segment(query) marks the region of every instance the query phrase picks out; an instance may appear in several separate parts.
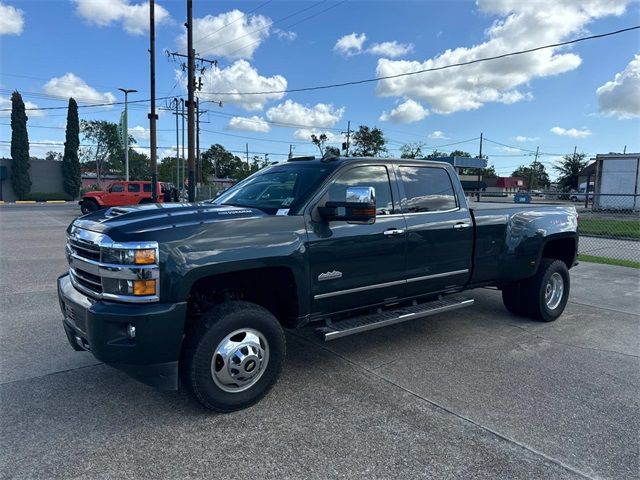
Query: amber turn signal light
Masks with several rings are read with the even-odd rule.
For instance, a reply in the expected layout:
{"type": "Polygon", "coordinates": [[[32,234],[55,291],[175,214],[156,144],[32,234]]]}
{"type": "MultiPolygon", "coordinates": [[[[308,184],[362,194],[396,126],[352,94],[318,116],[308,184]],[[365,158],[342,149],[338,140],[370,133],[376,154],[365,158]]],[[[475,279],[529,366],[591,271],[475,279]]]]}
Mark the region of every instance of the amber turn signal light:
{"type": "Polygon", "coordinates": [[[133,293],[135,296],[139,296],[156,295],[156,279],[150,280],[133,280],[133,293]]]}
{"type": "Polygon", "coordinates": [[[156,264],[156,258],[155,249],[142,249],[140,250],[135,250],[135,254],[134,261],[135,264],[156,264]]]}

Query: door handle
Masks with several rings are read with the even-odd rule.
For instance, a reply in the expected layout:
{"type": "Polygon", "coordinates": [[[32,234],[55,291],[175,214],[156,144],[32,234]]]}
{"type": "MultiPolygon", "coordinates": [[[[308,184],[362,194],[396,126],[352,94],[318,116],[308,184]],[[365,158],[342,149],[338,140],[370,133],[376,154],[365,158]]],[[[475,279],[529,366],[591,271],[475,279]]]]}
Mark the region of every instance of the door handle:
{"type": "Polygon", "coordinates": [[[387,236],[394,236],[399,235],[404,233],[404,230],[402,229],[392,228],[387,230],[386,229],[383,233],[387,236]]]}
{"type": "Polygon", "coordinates": [[[452,227],[455,229],[463,229],[471,227],[471,225],[470,223],[462,222],[461,223],[457,223],[452,227]]]}

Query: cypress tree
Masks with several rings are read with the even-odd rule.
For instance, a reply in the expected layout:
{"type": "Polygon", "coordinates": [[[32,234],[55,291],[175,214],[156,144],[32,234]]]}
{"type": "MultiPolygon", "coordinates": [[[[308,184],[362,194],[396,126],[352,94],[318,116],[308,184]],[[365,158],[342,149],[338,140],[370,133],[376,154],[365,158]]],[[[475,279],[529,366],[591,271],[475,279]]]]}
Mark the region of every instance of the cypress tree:
{"type": "Polygon", "coordinates": [[[31,189],[31,181],[29,173],[29,145],[27,127],[27,122],[28,118],[25,112],[25,105],[19,91],[13,91],[11,99],[12,103],[11,122],[12,133],[11,146],[12,167],[11,172],[11,181],[13,189],[19,199],[24,199],[31,189]]]}
{"type": "Polygon", "coordinates": [[[62,168],[64,191],[76,199],[79,196],[81,181],[80,167],[78,154],[79,146],[79,126],[78,109],[76,101],[70,97],[69,102],[67,118],[66,134],[62,168]]]}

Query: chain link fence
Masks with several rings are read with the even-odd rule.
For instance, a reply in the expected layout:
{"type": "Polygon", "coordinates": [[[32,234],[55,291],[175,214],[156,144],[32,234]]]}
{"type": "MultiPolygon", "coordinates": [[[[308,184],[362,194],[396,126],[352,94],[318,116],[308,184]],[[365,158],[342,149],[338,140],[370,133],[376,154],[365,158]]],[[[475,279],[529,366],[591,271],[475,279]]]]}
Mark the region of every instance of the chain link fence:
{"type": "MultiPolygon", "coordinates": [[[[603,260],[615,260],[624,262],[633,262],[640,265],[640,195],[579,193],[566,193],[543,191],[530,192],[491,193],[480,192],[479,202],[497,202],[511,204],[518,203],[567,205],[575,207],[579,215],[579,231],[580,235],[579,252],[584,259],[603,260]]],[[[471,205],[478,201],[478,192],[467,192],[471,205]]]]}

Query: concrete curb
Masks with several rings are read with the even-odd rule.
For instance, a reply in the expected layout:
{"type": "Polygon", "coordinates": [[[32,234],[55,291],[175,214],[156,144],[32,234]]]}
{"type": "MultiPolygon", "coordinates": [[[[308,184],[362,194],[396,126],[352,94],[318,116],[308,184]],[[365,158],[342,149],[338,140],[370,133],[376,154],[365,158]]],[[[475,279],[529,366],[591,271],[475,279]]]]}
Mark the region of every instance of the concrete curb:
{"type": "Polygon", "coordinates": [[[75,203],[74,201],[56,200],[39,201],[31,200],[19,200],[14,202],[10,202],[0,201],[0,205],[20,205],[24,204],[28,205],[39,204],[37,205],[56,204],[64,204],[75,203]]]}

